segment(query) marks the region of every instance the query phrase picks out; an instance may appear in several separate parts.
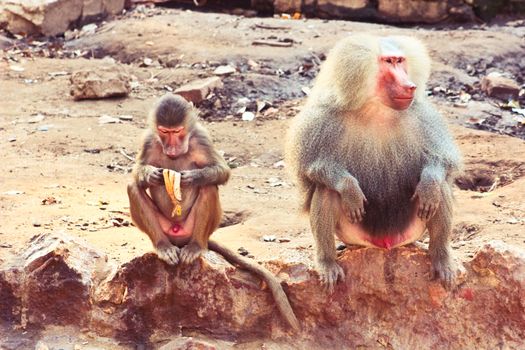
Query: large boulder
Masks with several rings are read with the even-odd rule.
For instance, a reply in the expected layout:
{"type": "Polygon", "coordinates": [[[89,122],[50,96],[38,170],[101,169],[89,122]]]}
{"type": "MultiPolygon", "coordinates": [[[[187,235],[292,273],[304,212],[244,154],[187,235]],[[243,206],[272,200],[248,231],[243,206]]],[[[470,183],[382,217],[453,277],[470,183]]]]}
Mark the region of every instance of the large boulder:
{"type": "Polygon", "coordinates": [[[435,23],[443,20],[449,16],[448,10],[449,6],[448,1],[438,0],[412,0],[408,1],[404,0],[379,0],[378,7],[378,11],[379,17],[389,22],[416,22],[435,23]]]}
{"type": "Polygon", "coordinates": [[[100,99],[114,97],[123,97],[128,95],[131,90],[130,81],[130,77],[117,67],[107,67],[109,68],[100,69],[96,71],[90,70],[82,70],[73,73],[70,79],[71,83],[70,93],[75,100],[90,99],[100,99]]]}
{"type": "Polygon", "coordinates": [[[77,23],[82,23],[92,19],[97,19],[122,12],[125,0],[0,0],[0,25],[2,22],[10,33],[20,34],[54,36],[62,34],[66,31],[73,25],[77,23]]]}
{"type": "Polygon", "coordinates": [[[78,20],[82,13],[83,4],[83,0],[28,0],[24,1],[16,0],[2,0],[0,3],[0,22],[6,22],[7,28],[11,33],[22,34],[40,34],[48,36],[52,36],[64,33],[70,26],[74,22],[78,20]]]}
{"type": "MultiPolygon", "coordinates": [[[[117,268],[103,255],[81,240],[62,235],[45,234],[32,239],[27,252],[14,262],[4,262],[0,269],[0,320],[15,326],[71,325],[85,327],[99,335],[140,343],[176,338],[182,329],[191,329],[194,333],[218,338],[272,340],[307,348],[378,348],[401,349],[431,348],[462,349],[489,349],[498,348],[519,349],[525,347],[525,253],[500,242],[493,242],[481,248],[471,261],[465,262],[455,290],[447,291],[437,281],[429,281],[430,260],[426,251],[412,246],[389,250],[366,248],[347,249],[338,259],[346,274],[346,279],[340,283],[332,294],[327,294],[319,283],[317,275],[310,267],[297,263],[268,262],[266,266],[283,281],[283,285],[302,327],[301,333],[293,334],[280,317],[270,293],[257,277],[233,267],[217,254],[210,252],[191,266],[169,266],[151,253],[136,258],[117,268]]],[[[209,345],[179,340],[169,346],[176,348],[205,348],[209,345]]]]}
{"type": "Polygon", "coordinates": [[[94,286],[109,274],[112,266],[108,261],[107,256],[91,247],[85,241],[63,234],[45,234],[34,237],[28,244],[29,248],[13,261],[5,262],[0,269],[0,318],[4,320],[17,321],[23,326],[32,326],[39,328],[49,325],[69,325],[84,326],[88,324],[92,309],[90,298],[94,286]]]}

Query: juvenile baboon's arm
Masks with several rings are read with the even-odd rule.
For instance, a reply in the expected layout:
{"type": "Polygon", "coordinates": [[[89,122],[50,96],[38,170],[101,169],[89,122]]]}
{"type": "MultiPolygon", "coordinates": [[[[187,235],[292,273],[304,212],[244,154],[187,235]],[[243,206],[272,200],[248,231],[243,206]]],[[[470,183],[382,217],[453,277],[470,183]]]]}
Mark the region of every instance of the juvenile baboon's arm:
{"type": "Polygon", "coordinates": [[[221,155],[212,146],[211,141],[207,134],[198,130],[192,141],[193,154],[195,154],[193,161],[198,168],[181,172],[181,182],[184,184],[192,184],[197,186],[214,185],[221,185],[226,183],[230,176],[231,171],[221,155]]]}
{"type": "Polygon", "coordinates": [[[152,149],[153,145],[153,136],[149,133],[145,135],[143,145],[140,152],[137,157],[137,161],[134,167],[133,172],[133,176],[135,181],[139,187],[143,188],[147,188],[151,186],[160,186],[164,185],[164,182],[162,173],[163,169],[156,167],[152,165],[148,164],[148,159],[152,149]]]}

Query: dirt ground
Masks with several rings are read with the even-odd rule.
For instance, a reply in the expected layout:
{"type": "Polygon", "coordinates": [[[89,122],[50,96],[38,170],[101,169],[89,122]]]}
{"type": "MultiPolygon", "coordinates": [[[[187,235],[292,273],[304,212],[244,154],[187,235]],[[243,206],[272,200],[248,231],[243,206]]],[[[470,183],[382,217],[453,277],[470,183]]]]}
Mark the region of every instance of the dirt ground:
{"type": "Polygon", "coordinates": [[[66,41],[55,51],[36,53],[45,43],[26,45],[24,39],[19,41],[20,50],[0,51],[0,262],[19,252],[36,233],[62,230],[85,239],[113,258],[123,262],[153,249],[150,243],[130,222],[126,188],[132,163],[127,157],[135,157],[148,112],[155,100],[165,92],[195,78],[210,76],[217,65],[228,63],[237,67],[238,72],[224,79],[225,88],[215,96],[223,104],[204,103],[200,109],[204,124],[210,131],[217,147],[234,168],[231,180],[221,191],[226,224],[213,237],[236,250],[242,246],[257,260],[281,259],[310,262],[313,254],[313,242],[306,217],[299,214],[296,190],[279,162],[283,159],[283,138],[291,118],[298,112],[305,97],[301,89],[310,85],[318,63],[338,39],[357,32],[413,35],[425,41],[435,62],[428,88],[437,107],[446,117],[464,156],[465,174],[455,192],[457,198],[453,245],[459,259],[468,259],[485,242],[497,239],[525,248],[525,140],[507,134],[523,136],[525,127],[514,120],[515,115],[496,106],[497,101],[488,98],[479,91],[479,78],[492,68],[509,72],[523,85],[524,76],[525,28],[523,24],[479,25],[467,28],[395,27],[375,24],[316,20],[294,21],[270,18],[246,18],[222,14],[194,12],[174,9],[150,9],[142,7],[116,20],[100,24],[96,32],[66,41]],[[115,64],[134,77],[134,89],[128,98],[76,102],[69,95],[71,72],[87,68],[95,70],[115,64]],[[258,114],[254,121],[242,121],[235,105],[240,97],[269,102],[273,107],[258,114]],[[253,39],[292,39],[292,47],[253,46],[253,39]],[[98,118],[103,115],[117,116],[132,115],[134,119],[117,124],[99,125],[98,118]],[[461,91],[468,91],[473,96],[466,107],[455,102],[453,96],[461,91]],[[257,24],[289,27],[285,29],[265,29],[257,24]],[[262,236],[275,236],[276,242],[265,242],[262,236]],[[500,122],[496,128],[490,121],[495,115],[500,122]],[[143,58],[152,58],[153,64],[145,66],[143,58]],[[476,131],[475,126],[499,132],[476,131]]]}

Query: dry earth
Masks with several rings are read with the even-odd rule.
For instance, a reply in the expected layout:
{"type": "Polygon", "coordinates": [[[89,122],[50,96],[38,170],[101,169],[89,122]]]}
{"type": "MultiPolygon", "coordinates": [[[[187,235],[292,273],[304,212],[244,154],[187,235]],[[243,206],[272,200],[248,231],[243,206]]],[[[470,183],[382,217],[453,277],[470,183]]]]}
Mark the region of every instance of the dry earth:
{"type": "Polygon", "coordinates": [[[309,85],[316,68],[300,73],[299,69],[329,50],[338,39],[355,32],[415,35],[427,43],[435,63],[429,89],[440,86],[457,91],[470,85],[473,98],[466,107],[456,107],[451,98],[436,93],[431,99],[446,117],[464,156],[466,173],[462,187],[478,190],[455,189],[457,199],[453,246],[459,259],[471,256],[483,243],[497,238],[525,249],[525,143],[521,138],[464,127],[487,117],[501,116],[511,128],[500,127],[503,133],[525,134],[509,112],[497,108],[494,101],[475,91],[480,74],[468,74],[469,66],[479,67],[480,62],[514,74],[523,85],[525,41],[525,26],[498,25],[448,29],[424,28],[403,28],[374,24],[319,20],[291,21],[269,18],[245,18],[220,14],[142,8],[114,21],[101,24],[96,33],[66,42],[64,50],[86,56],[76,58],[24,57],[24,50],[0,52],[0,235],[0,262],[19,252],[33,234],[61,230],[85,239],[119,261],[127,261],[152,249],[151,244],[129,221],[126,187],[132,162],[125,156],[135,156],[148,111],[155,100],[165,92],[197,77],[211,76],[215,65],[229,62],[240,70],[225,80],[225,89],[219,94],[225,106],[214,110],[211,104],[203,104],[201,113],[216,145],[235,168],[230,182],[220,190],[228,225],[218,230],[213,237],[236,250],[242,246],[257,260],[281,259],[310,262],[313,254],[313,244],[306,217],[299,215],[296,192],[284,169],[273,165],[282,160],[283,138],[291,117],[297,113],[304,99],[301,88],[309,85]],[[70,73],[83,68],[94,69],[114,65],[114,61],[139,82],[128,98],[78,102],[69,97],[70,73]],[[242,95],[254,100],[268,100],[277,110],[259,114],[254,121],[242,121],[239,115],[229,113],[242,95]],[[293,39],[293,47],[252,46],[252,40],[272,37],[293,39]],[[115,124],[99,125],[98,118],[105,114],[113,116],[132,115],[134,120],[115,124]],[[290,27],[279,30],[262,29],[255,24],[290,27]],[[170,68],[156,62],[177,61],[179,66],[170,68]],[[275,235],[277,242],[263,242],[264,235],[275,235]],[[43,200],[54,197],[59,203],[43,205],[43,200]],[[148,67],[141,64],[146,56],[155,62],[148,67]],[[44,120],[30,123],[37,114],[44,115],[44,120]],[[249,59],[258,63],[259,68],[250,68],[249,59]],[[23,67],[23,71],[12,70],[13,66],[23,67]]]}

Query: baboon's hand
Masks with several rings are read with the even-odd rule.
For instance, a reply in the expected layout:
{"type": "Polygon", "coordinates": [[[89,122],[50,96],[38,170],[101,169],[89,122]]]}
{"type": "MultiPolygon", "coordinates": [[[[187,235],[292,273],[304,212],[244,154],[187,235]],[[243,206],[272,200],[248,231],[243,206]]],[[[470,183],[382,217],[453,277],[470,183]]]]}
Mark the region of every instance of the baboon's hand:
{"type": "Polygon", "coordinates": [[[164,184],[163,169],[152,166],[148,166],[146,169],[145,179],[148,185],[153,186],[164,186],[164,184]]]}
{"type": "Polygon", "coordinates": [[[199,183],[202,179],[203,178],[202,169],[193,169],[195,170],[190,170],[182,171],[181,174],[181,183],[185,185],[197,185],[201,184],[199,183]]]}
{"type": "Polygon", "coordinates": [[[417,210],[417,216],[424,220],[428,220],[433,217],[436,211],[439,206],[441,198],[441,188],[439,182],[435,180],[431,179],[424,180],[422,179],[417,186],[414,194],[412,198],[413,200],[417,198],[419,199],[419,204],[417,210]]]}
{"type": "Polygon", "coordinates": [[[159,258],[167,263],[171,265],[176,265],[179,261],[179,257],[180,249],[170,243],[164,243],[160,245],[156,248],[156,252],[159,258]]]}
{"type": "Polygon", "coordinates": [[[344,180],[344,184],[340,193],[341,197],[343,210],[348,219],[352,223],[356,223],[362,221],[365,214],[364,206],[367,200],[358,183],[354,178],[348,178],[344,180]]]}
{"type": "Polygon", "coordinates": [[[191,264],[203,254],[206,251],[196,243],[194,242],[190,242],[180,250],[180,259],[182,263],[187,264],[191,264]]]}
{"type": "Polygon", "coordinates": [[[437,259],[432,259],[432,263],[430,277],[432,279],[438,279],[446,290],[450,290],[454,287],[454,283],[456,276],[456,267],[454,262],[449,258],[443,258],[439,259],[435,258],[437,259]]]}
{"type": "Polygon", "coordinates": [[[332,262],[323,261],[317,263],[317,271],[319,275],[319,279],[326,288],[327,292],[332,293],[337,282],[345,280],[345,274],[341,266],[334,261],[332,262]]]}

